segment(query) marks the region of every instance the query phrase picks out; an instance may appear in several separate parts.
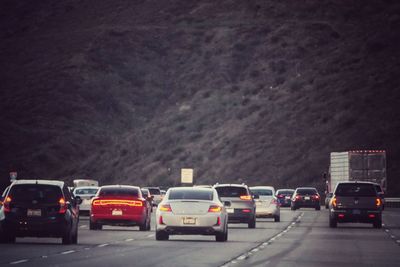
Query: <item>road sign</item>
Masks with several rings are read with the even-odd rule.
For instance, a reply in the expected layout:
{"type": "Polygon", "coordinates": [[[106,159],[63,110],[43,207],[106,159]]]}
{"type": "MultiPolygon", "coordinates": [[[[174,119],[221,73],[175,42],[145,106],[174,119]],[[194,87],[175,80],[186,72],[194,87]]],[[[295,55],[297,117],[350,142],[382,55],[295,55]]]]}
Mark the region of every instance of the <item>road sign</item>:
{"type": "Polygon", "coordinates": [[[14,171],[9,173],[10,177],[10,182],[12,182],[16,180],[17,176],[17,172],[14,171]]]}
{"type": "Polygon", "coordinates": [[[181,183],[186,184],[193,184],[193,169],[192,169],[185,168],[181,169],[181,183]]]}

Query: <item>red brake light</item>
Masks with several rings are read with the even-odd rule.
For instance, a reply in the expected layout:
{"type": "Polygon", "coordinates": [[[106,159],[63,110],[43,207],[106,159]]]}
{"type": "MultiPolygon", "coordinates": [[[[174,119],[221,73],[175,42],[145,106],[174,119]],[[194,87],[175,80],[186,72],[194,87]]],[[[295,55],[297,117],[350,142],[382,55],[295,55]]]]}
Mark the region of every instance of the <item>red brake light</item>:
{"type": "Polygon", "coordinates": [[[93,206],[99,206],[118,205],[134,207],[142,207],[143,205],[143,201],[137,200],[129,200],[111,199],[94,199],[92,203],[93,206]]]}
{"type": "Polygon", "coordinates": [[[239,197],[241,198],[239,199],[246,200],[252,200],[252,199],[251,195],[243,195],[239,197]]]}
{"type": "Polygon", "coordinates": [[[369,214],[368,217],[371,218],[375,218],[375,214],[369,214]]]}
{"type": "Polygon", "coordinates": [[[161,215],[159,218],[159,224],[164,224],[163,219],[163,218],[161,215]]]}
{"type": "Polygon", "coordinates": [[[171,208],[170,204],[164,204],[160,206],[159,209],[160,211],[167,212],[172,212],[172,208],[171,208]]]}
{"type": "Polygon", "coordinates": [[[340,218],[344,218],[346,216],[343,214],[338,214],[339,219],[340,218]]]}
{"type": "Polygon", "coordinates": [[[246,213],[250,213],[252,211],[249,209],[243,209],[242,212],[246,213]]]}
{"type": "Polygon", "coordinates": [[[318,200],[320,198],[319,195],[315,195],[314,198],[318,200]]]}
{"type": "Polygon", "coordinates": [[[222,211],[222,207],[221,207],[217,205],[211,205],[209,208],[208,212],[220,212],[222,211]]]}
{"type": "Polygon", "coordinates": [[[295,200],[300,200],[301,198],[301,196],[300,195],[296,195],[295,198],[295,200]]]}
{"type": "Polygon", "coordinates": [[[3,203],[4,211],[5,212],[10,212],[10,204],[11,200],[12,200],[10,196],[7,196],[3,203]]]}
{"type": "Polygon", "coordinates": [[[64,198],[60,198],[59,200],[60,210],[59,208],[59,213],[62,214],[66,212],[67,210],[67,206],[66,202],[64,198]]]}
{"type": "Polygon", "coordinates": [[[217,223],[216,224],[217,226],[221,225],[221,220],[219,216],[217,219],[217,223]]]}
{"type": "Polygon", "coordinates": [[[280,194],[276,197],[281,198],[285,197],[283,196],[285,195],[280,194]]]}

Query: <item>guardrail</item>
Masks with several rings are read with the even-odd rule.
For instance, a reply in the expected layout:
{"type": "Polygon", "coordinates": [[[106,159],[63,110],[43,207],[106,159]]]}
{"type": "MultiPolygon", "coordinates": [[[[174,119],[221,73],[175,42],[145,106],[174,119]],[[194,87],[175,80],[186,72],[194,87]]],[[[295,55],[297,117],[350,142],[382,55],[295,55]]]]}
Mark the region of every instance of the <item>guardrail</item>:
{"type": "Polygon", "coordinates": [[[400,198],[385,198],[385,207],[400,208],[400,198]]]}

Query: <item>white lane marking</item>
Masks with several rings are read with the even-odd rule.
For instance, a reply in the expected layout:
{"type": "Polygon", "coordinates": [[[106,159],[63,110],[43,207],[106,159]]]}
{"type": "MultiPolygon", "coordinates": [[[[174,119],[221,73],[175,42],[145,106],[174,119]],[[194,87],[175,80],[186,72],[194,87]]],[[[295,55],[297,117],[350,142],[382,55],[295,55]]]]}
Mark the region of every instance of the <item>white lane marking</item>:
{"type": "Polygon", "coordinates": [[[110,245],[106,243],[105,244],[101,244],[96,247],[104,247],[110,245]]]}
{"type": "Polygon", "coordinates": [[[259,249],[257,248],[254,249],[250,251],[254,253],[259,251],[259,249]]]}
{"type": "Polygon", "coordinates": [[[130,238],[125,240],[126,242],[130,242],[134,240],[135,239],[130,238]]]}
{"type": "Polygon", "coordinates": [[[383,224],[382,222],[382,226],[385,226],[384,222],[383,224]]]}
{"type": "Polygon", "coordinates": [[[15,262],[10,262],[10,265],[14,265],[26,262],[29,260],[27,259],[21,259],[23,260],[13,261],[15,262]]]}
{"type": "Polygon", "coordinates": [[[281,233],[276,236],[278,238],[282,236],[282,233],[281,233]]]}
{"type": "Polygon", "coordinates": [[[242,260],[246,259],[246,255],[241,255],[241,256],[236,259],[238,260],[242,260]]]}
{"type": "Polygon", "coordinates": [[[154,235],[155,234],[151,234],[146,237],[153,237],[154,235]]]}
{"type": "Polygon", "coordinates": [[[65,251],[60,253],[60,254],[65,255],[70,254],[75,252],[75,250],[68,250],[70,251],[65,251]]]}
{"type": "Polygon", "coordinates": [[[396,240],[397,243],[400,244],[400,240],[396,240]]]}
{"type": "Polygon", "coordinates": [[[385,232],[389,232],[388,228],[387,230],[386,228],[385,232]]]}
{"type": "Polygon", "coordinates": [[[48,256],[46,255],[44,255],[40,257],[44,258],[48,258],[48,256]]]}
{"type": "Polygon", "coordinates": [[[397,237],[393,235],[389,236],[393,239],[395,239],[397,237]]]}
{"type": "Polygon", "coordinates": [[[84,225],[81,225],[80,228],[86,228],[88,226],[84,225]]]}
{"type": "Polygon", "coordinates": [[[90,250],[92,248],[88,247],[85,247],[84,250],[90,250]]]}

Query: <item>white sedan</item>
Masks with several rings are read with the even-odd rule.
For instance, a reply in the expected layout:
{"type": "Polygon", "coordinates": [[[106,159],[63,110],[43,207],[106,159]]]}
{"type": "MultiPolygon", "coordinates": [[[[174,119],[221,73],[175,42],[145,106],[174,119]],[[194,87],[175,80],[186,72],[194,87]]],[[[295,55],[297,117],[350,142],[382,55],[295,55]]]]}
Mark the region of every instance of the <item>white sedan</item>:
{"type": "Polygon", "coordinates": [[[249,188],[254,196],[256,207],[256,217],[263,218],[274,218],[275,223],[280,221],[280,206],[275,195],[275,191],[274,187],[270,186],[255,186],[249,188]]]}
{"type": "Polygon", "coordinates": [[[91,200],[96,194],[99,188],[98,186],[84,186],[80,187],[76,187],[73,192],[74,197],[78,196],[82,199],[82,203],[79,205],[80,213],[84,214],[89,215],[91,207],[91,200]]]}
{"type": "Polygon", "coordinates": [[[175,187],[168,190],[163,200],[158,206],[156,213],[156,240],[168,240],[169,235],[214,235],[217,241],[222,242],[227,241],[228,235],[228,216],[224,206],[219,199],[217,191],[212,188],[186,187],[175,187]]]}

